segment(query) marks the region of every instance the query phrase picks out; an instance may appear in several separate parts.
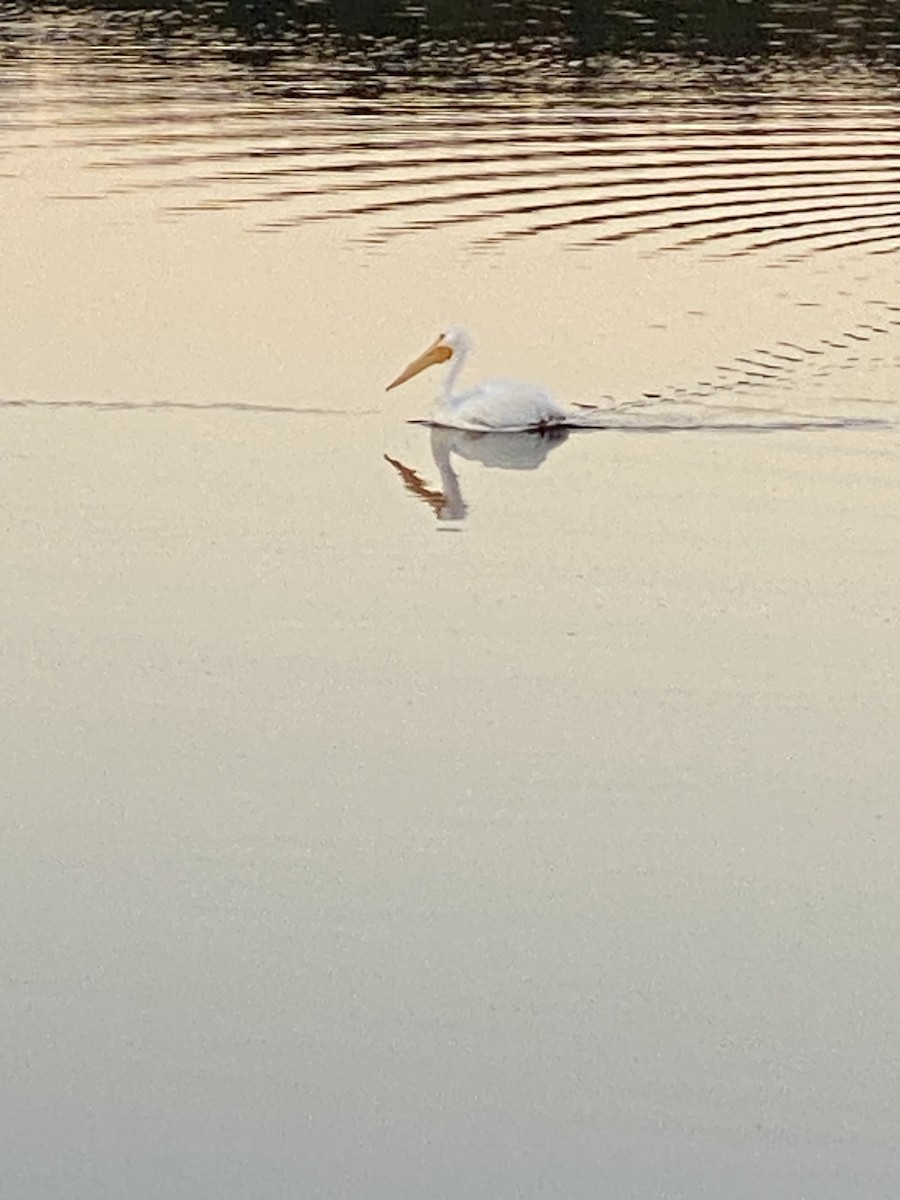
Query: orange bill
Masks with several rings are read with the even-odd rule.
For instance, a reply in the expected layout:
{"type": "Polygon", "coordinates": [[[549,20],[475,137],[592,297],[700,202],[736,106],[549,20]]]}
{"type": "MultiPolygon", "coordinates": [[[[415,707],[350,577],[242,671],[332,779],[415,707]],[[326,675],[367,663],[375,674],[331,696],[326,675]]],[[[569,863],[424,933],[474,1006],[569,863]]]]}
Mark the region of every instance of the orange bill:
{"type": "Polygon", "coordinates": [[[425,351],[405,368],[397,378],[386,387],[388,391],[404,383],[428,367],[444,362],[451,357],[453,352],[450,346],[446,344],[441,336],[425,351]]]}

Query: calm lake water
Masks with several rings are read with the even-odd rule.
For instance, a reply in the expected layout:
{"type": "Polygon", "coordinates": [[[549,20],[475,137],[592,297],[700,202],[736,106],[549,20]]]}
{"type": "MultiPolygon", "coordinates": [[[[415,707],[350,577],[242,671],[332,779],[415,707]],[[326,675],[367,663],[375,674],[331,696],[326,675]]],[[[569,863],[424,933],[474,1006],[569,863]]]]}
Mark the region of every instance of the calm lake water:
{"type": "Polygon", "coordinates": [[[0,327],[2,717],[2,1194],[16,1200],[508,1199],[879,1200],[900,1193],[900,957],[900,443],[900,5],[712,5],[354,5],[335,2],[280,10],[237,4],[154,10],[0,4],[0,177],[5,315],[0,327]],[[476,437],[408,423],[429,414],[434,371],[387,395],[383,386],[451,320],[476,338],[475,377],[508,374],[541,382],[563,401],[601,404],[622,430],[476,437]]]}

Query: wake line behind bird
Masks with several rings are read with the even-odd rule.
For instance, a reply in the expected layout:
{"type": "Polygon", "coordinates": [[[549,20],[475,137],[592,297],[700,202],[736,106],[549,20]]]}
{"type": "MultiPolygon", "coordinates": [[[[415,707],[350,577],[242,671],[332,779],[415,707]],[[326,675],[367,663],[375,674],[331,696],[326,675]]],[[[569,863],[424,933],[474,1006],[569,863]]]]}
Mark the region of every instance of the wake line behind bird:
{"type": "Polygon", "coordinates": [[[466,390],[456,390],[456,384],[474,344],[466,331],[458,326],[449,326],[386,387],[387,392],[407,382],[431,366],[445,366],[444,379],[432,416],[412,423],[483,433],[539,432],[554,429],[675,431],[680,430],[742,430],[749,431],[847,428],[885,423],[869,419],[820,416],[711,404],[700,397],[684,393],[675,398],[658,395],[620,403],[560,405],[543,387],[513,380],[488,380],[466,390]]]}

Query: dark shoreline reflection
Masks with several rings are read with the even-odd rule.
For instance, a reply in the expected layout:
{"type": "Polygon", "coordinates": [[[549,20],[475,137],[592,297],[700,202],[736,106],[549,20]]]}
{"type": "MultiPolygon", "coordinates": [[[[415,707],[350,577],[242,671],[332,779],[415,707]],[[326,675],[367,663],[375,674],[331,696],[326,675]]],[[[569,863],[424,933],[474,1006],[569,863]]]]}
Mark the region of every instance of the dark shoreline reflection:
{"type": "Polygon", "coordinates": [[[247,45],[259,46],[340,37],[348,50],[382,40],[400,44],[408,65],[414,69],[422,44],[435,39],[473,44],[498,43],[507,55],[539,53],[586,59],[594,56],[655,53],[731,60],[777,56],[836,58],[846,56],[897,60],[900,55],[900,4],[895,0],[840,0],[816,4],[794,0],[636,0],[626,5],[609,0],[572,0],[568,3],[538,3],[534,0],[429,0],[428,5],[411,0],[188,0],[182,3],[143,4],[133,0],[71,0],[61,4],[26,3],[13,6],[18,15],[42,11],[94,11],[134,17],[150,37],[176,35],[193,24],[238,35],[247,45]]]}
{"type": "Polygon", "coordinates": [[[430,431],[430,450],[441,481],[439,487],[431,486],[417,470],[386,454],[384,458],[398,473],[407,491],[430,508],[439,521],[461,521],[467,516],[468,506],[463,496],[458,476],[451,459],[451,455],[494,469],[525,471],[535,470],[545,462],[550,451],[568,439],[568,429],[553,429],[539,432],[483,433],[433,426],[430,431]]]}

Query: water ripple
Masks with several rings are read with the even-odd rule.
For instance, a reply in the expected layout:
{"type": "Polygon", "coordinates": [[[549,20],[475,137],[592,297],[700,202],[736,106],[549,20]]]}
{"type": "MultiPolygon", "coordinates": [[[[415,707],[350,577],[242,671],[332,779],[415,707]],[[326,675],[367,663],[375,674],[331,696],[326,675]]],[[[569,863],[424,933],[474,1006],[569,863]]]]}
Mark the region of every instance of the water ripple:
{"type": "MultiPolygon", "coordinates": [[[[123,194],[143,196],[163,214],[186,219],[196,212],[238,213],[249,228],[271,233],[327,222],[346,229],[347,241],[373,246],[446,228],[482,249],[525,238],[553,238],[579,251],[634,238],[651,253],[686,249],[718,255],[759,254],[789,260],[847,248],[892,254],[900,241],[900,157],[896,103],[898,72],[890,56],[889,23],[871,24],[873,55],[787,56],[770,52],[789,39],[800,10],[788,5],[764,36],[769,54],[746,60],[704,60],[698,53],[710,38],[680,48],[638,4],[635,22],[611,13],[609,28],[642,39],[649,29],[664,52],[645,57],[610,53],[579,56],[593,28],[582,5],[529,7],[530,38],[511,44],[424,36],[416,8],[405,5],[387,33],[337,37],[303,4],[293,26],[267,30],[268,48],[245,43],[239,20],[229,29],[216,6],[198,6],[196,16],[162,10],[102,14],[88,9],[26,9],[0,4],[0,41],[8,59],[0,100],[0,167],[13,176],[17,154],[50,143],[81,156],[88,185],[55,199],[99,202],[123,194]],[[418,19],[418,39],[399,35],[418,19]]],[[[839,46],[838,31],[852,29],[852,5],[833,28],[817,8],[807,21],[816,46],[839,46]]]]}

